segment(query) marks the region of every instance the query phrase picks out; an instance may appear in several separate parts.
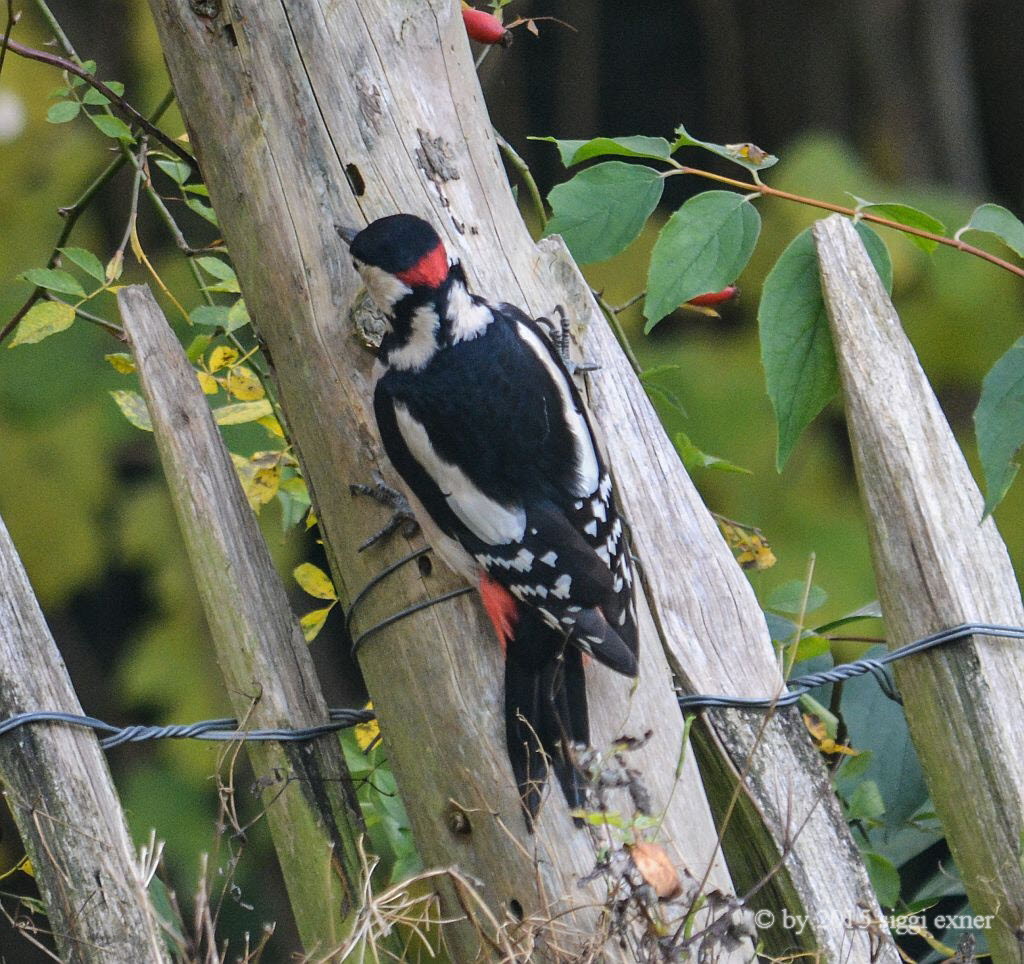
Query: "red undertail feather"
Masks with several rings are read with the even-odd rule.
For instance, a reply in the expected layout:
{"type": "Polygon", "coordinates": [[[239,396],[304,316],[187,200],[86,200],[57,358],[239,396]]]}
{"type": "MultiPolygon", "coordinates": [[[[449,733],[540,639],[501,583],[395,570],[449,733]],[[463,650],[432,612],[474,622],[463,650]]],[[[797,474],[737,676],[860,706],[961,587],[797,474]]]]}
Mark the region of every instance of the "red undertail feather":
{"type": "Polygon", "coordinates": [[[485,609],[496,631],[503,653],[507,653],[507,646],[513,635],[518,616],[517,602],[508,590],[484,573],[480,579],[479,589],[485,609]]]}
{"type": "Polygon", "coordinates": [[[426,254],[410,268],[397,274],[398,278],[410,287],[425,286],[432,288],[438,288],[446,278],[449,270],[447,255],[443,243],[439,242],[433,249],[426,254]]]}

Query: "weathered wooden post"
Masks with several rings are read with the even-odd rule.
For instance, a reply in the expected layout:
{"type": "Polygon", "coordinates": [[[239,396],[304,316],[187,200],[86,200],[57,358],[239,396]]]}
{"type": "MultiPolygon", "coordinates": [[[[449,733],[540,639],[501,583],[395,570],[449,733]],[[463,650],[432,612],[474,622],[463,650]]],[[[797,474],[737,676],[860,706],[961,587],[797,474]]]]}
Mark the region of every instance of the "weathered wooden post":
{"type": "MultiPolygon", "coordinates": [[[[838,360],[859,485],[864,500],[879,591],[890,646],[895,647],[931,633],[965,623],[1024,625],[1024,608],[1009,556],[991,518],[983,519],[983,499],[887,295],[849,221],[835,216],[814,225],[822,282],[838,360]]],[[[1021,722],[1024,711],[1024,647],[1020,642],[975,635],[965,642],[905,659],[894,666],[910,729],[938,813],[976,915],[993,915],[988,937],[996,962],[1018,962],[1024,959],[1024,869],[1021,858],[1024,823],[1024,752],[1021,748],[1021,722]]]]}
{"type": "MultiPolygon", "coordinates": [[[[47,909],[49,924],[62,960],[82,964],[156,964],[169,960],[103,752],[94,733],[55,722],[23,725],[0,738],[0,771],[4,800],[14,816],[47,909]]],[[[82,715],[82,709],[4,523],[0,519],[0,719],[42,710],[82,715]]]]}
{"type": "MultiPolygon", "coordinates": [[[[373,527],[346,488],[383,463],[368,409],[370,360],[359,348],[350,312],[358,284],[335,230],[398,211],[418,213],[438,226],[451,253],[465,258],[473,286],[542,315],[560,303],[596,336],[587,349],[605,367],[594,383],[594,399],[641,553],[652,570],[644,600],[641,686],[631,699],[623,682],[597,670],[589,678],[597,742],[653,726],[654,738],[635,758],[659,808],[673,799],[662,830],[677,858],[699,877],[710,864],[709,885],[731,890],[691,755],[675,796],[671,790],[683,732],[663,647],[689,687],[763,695],[782,686],[765,628],[752,593],[701,504],[574,264],[556,240],[534,245],[526,233],[500,163],[456,4],[445,0],[349,0],[325,6],[306,0],[273,5],[238,0],[207,20],[186,0],[151,0],[172,78],[249,306],[275,371],[282,404],[315,498],[339,593],[348,599],[405,549],[394,545],[358,556],[354,549],[373,527]],[[657,561],[682,553],[694,562],[686,568],[657,561]]],[[[576,880],[594,865],[592,844],[572,829],[560,800],[550,801],[534,838],[525,835],[501,742],[499,658],[475,600],[459,599],[418,614],[377,634],[360,655],[423,857],[430,864],[456,863],[484,882],[491,907],[540,920],[565,912],[586,930],[594,917],[579,909],[576,880]]],[[[756,840],[756,858],[739,860],[751,882],[783,857],[772,898],[807,915],[812,924],[801,939],[837,960],[868,945],[867,936],[843,927],[842,916],[878,915],[877,905],[806,734],[775,719],[759,738],[759,718],[709,716],[710,741],[726,761],[716,792],[724,801],[741,771],[751,775],[728,840],[756,840]],[[806,802],[808,814],[793,815],[788,800],[806,802]]],[[[407,566],[371,595],[355,619],[357,629],[458,584],[438,567],[428,577],[407,566]]],[[[453,931],[456,956],[471,958],[481,939],[469,926],[453,931]]],[[[880,959],[895,960],[895,950],[883,941],[880,959]]]]}
{"type": "MultiPolygon", "coordinates": [[[[300,628],[193,369],[148,287],[131,285],[118,293],[118,303],[136,362],[172,500],[184,538],[226,686],[237,716],[251,728],[306,728],[328,723],[327,708],[300,628]]],[[[364,873],[357,844],[363,824],[336,733],[328,733],[307,743],[249,742],[246,747],[266,805],[268,823],[304,947],[310,954],[337,946],[348,932],[361,898],[364,873]]]]}

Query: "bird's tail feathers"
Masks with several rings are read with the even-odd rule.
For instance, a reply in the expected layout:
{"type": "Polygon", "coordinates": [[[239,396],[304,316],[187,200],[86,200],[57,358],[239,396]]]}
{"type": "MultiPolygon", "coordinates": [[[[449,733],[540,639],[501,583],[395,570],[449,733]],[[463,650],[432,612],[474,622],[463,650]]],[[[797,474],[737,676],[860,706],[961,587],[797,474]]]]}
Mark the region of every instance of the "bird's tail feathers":
{"type": "Polygon", "coordinates": [[[590,654],[601,663],[614,671],[629,677],[635,677],[638,672],[638,661],[637,654],[612,627],[599,608],[592,608],[581,611],[576,617],[573,628],[569,636],[569,642],[590,654]]]}
{"type": "Polygon", "coordinates": [[[589,725],[582,654],[576,647],[559,645],[560,640],[552,640],[552,631],[538,620],[527,619],[520,622],[507,650],[505,681],[506,737],[508,752],[530,829],[540,807],[549,769],[553,769],[571,809],[584,806],[585,800],[582,777],[573,761],[571,744],[589,744],[589,725]]]}

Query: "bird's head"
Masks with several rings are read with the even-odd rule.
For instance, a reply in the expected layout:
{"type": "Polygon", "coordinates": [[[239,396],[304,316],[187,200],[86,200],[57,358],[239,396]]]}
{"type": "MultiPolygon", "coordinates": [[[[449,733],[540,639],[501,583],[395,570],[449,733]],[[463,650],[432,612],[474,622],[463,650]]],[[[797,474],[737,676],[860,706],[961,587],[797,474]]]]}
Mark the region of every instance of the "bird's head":
{"type": "Polygon", "coordinates": [[[447,253],[439,236],[432,226],[419,217],[403,213],[380,218],[361,230],[341,228],[338,233],[349,244],[354,266],[359,272],[370,296],[379,309],[389,316],[393,316],[396,304],[413,293],[428,294],[442,287],[448,279],[450,268],[447,253]]]}

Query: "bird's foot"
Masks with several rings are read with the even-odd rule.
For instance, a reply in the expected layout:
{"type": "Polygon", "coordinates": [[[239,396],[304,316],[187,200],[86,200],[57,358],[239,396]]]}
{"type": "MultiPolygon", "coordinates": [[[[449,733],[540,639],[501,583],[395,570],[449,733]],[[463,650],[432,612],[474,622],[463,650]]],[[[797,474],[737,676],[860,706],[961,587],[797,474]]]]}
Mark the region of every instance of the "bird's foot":
{"type": "Polygon", "coordinates": [[[419,524],[405,495],[388,484],[375,472],[373,485],[352,482],[349,487],[352,494],[370,497],[385,507],[392,510],[392,515],[386,525],[359,546],[360,552],[383,540],[389,539],[397,530],[407,539],[414,537],[419,530],[419,524]]]}
{"type": "Polygon", "coordinates": [[[576,362],[571,356],[571,329],[568,317],[562,305],[556,305],[552,313],[558,316],[557,322],[547,317],[541,317],[536,320],[558,352],[570,375],[575,375],[599,370],[601,365],[588,361],[576,362]]]}

